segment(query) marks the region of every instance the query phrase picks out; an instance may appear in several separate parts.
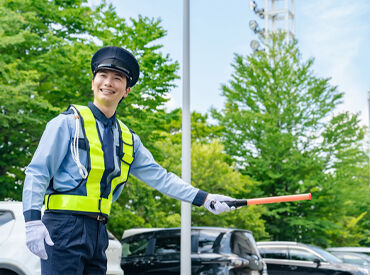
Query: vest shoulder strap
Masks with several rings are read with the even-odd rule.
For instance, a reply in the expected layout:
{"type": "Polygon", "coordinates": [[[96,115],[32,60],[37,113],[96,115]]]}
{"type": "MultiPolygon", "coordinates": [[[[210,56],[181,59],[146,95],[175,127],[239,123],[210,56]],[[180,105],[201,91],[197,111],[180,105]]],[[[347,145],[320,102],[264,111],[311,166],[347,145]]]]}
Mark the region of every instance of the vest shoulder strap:
{"type": "Polygon", "coordinates": [[[91,121],[95,121],[93,114],[90,109],[86,106],[72,104],[68,107],[67,111],[74,107],[75,108],[78,110],[79,114],[83,117],[84,121],[87,120],[91,121]]]}
{"type": "Polygon", "coordinates": [[[129,145],[133,145],[133,139],[131,131],[129,129],[121,120],[117,119],[118,122],[121,129],[122,135],[122,139],[125,144],[129,145]]]}

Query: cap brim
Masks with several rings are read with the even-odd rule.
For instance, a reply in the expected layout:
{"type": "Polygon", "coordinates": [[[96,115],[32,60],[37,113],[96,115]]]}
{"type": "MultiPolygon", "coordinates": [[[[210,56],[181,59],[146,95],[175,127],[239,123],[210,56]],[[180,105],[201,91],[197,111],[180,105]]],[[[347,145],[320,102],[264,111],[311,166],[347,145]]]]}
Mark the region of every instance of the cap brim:
{"type": "Polygon", "coordinates": [[[98,68],[97,69],[95,72],[95,74],[101,70],[106,70],[115,71],[120,73],[124,75],[127,79],[129,82],[129,76],[124,71],[114,68],[107,66],[102,66],[98,68]]]}

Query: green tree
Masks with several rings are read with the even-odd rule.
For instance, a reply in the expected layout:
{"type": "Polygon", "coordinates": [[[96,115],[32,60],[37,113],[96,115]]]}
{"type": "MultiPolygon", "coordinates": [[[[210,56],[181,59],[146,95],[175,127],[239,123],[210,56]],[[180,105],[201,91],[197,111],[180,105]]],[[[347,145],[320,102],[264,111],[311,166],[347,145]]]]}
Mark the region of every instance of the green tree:
{"type": "Polygon", "coordinates": [[[82,17],[74,20],[80,20],[81,30],[73,32],[67,37],[70,42],[50,49],[44,58],[40,59],[38,66],[43,68],[42,84],[39,88],[39,93],[55,106],[65,108],[71,103],[86,105],[92,99],[91,84],[92,76],[90,68],[90,61],[93,53],[101,47],[111,45],[124,47],[132,52],[138,60],[141,72],[139,80],[126,99],[122,101],[117,111],[117,115],[132,129],[140,135],[144,144],[157,156],[158,152],[153,145],[158,136],[157,130],[163,129],[165,122],[164,104],[168,101],[168,94],[175,85],[174,80],[178,78],[176,73],[179,68],[178,62],[174,62],[168,54],[164,54],[160,51],[163,47],[158,41],[168,34],[160,25],[160,20],[140,16],[136,19],[132,18],[128,19],[119,17],[112,5],[104,1],[94,10],[84,7],[84,11],[76,11],[76,6],[71,13],[82,17]],[[82,22],[83,17],[88,18],[82,22]]]}
{"type": "MultiPolygon", "coordinates": [[[[227,162],[228,157],[224,152],[224,146],[214,138],[221,127],[208,124],[206,116],[194,111],[191,115],[192,123],[192,140],[197,140],[192,143],[191,163],[192,167],[192,185],[208,192],[213,193],[225,194],[237,198],[257,196],[258,192],[258,184],[250,180],[248,176],[243,176],[232,168],[227,162]]],[[[121,209],[133,213],[139,217],[138,222],[132,220],[115,224],[109,224],[109,229],[117,236],[121,236],[124,229],[131,228],[133,223],[138,227],[175,227],[180,226],[180,202],[164,195],[131,177],[119,199],[120,209],[113,209],[112,217],[120,216],[122,220],[130,219],[130,215],[121,214],[121,209]]],[[[204,208],[193,206],[192,211],[192,226],[221,226],[242,228],[252,230],[256,238],[267,238],[264,222],[261,218],[266,209],[262,206],[251,206],[218,216],[210,213],[204,208]]],[[[155,145],[160,151],[158,162],[170,172],[181,175],[181,110],[177,109],[170,113],[167,118],[167,131],[160,132],[162,137],[156,141],[155,145]]]]}
{"type": "MultiPolygon", "coordinates": [[[[316,77],[312,69],[313,59],[303,61],[296,42],[285,44],[283,33],[272,36],[271,44],[266,45],[267,50],[258,52],[246,57],[236,54],[233,65],[234,71],[228,84],[222,86],[222,94],[227,101],[220,113],[213,109],[212,113],[224,130],[221,138],[227,152],[243,174],[250,176],[252,180],[258,181],[264,196],[271,196],[312,192],[312,201],[286,203],[267,205],[269,211],[263,215],[267,225],[267,230],[274,240],[297,240],[326,246],[333,231],[338,230],[340,219],[344,217],[346,211],[337,215],[338,209],[343,209],[342,202],[333,197],[343,185],[349,188],[348,183],[338,181],[339,168],[333,165],[333,158],[337,165],[343,161],[343,157],[348,156],[351,148],[356,152],[356,156],[364,155],[356,144],[362,141],[364,128],[348,128],[340,134],[334,131],[328,132],[328,121],[335,107],[340,103],[342,95],[335,86],[331,86],[328,78],[316,77]],[[347,152],[330,153],[326,150],[334,143],[336,138],[347,142],[347,152]],[[331,217],[330,211],[336,218],[331,217]],[[335,205],[340,208],[331,208],[335,205]],[[358,133],[362,134],[355,138],[358,133]]],[[[333,118],[339,128],[348,124],[341,114],[333,118]]],[[[362,158],[351,158],[357,163],[352,166],[360,167],[363,163],[362,158]]],[[[356,120],[356,116],[348,116],[347,120],[356,120]]],[[[352,122],[352,126],[358,125],[352,122]]]]}
{"type": "Polygon", "coordinates": [[[336,214],[331,216],[331,220],[336,221],[337,229],[329,231],[329,245],[351,246],[355,246],[359,245],[366,246],[370,244],[369,232],[370,224],[370,215],[369,211],[370,199],[369,195],[370,170],[368,161],[368,157],[363,149],[364,144],[365,128],[359,126],[360,122],[358,116],[346,112],[333,117],[328,124],[323,135],[323,147],[326,157],[328,181],[335,186],[328,197],[330,207],[336,209],[336,214]]]}
{"type": "Polygon", "coordinates": [[[38,24],[38,3],[31,7],[27,1],[1,1],[0,8],[0,79],[0,104],[1,110],[0,117],[0,183],[2,187],[0,194],[0,199],[10,198],[21,199],[22,181],[24,174],[24,168],[29,162],[42,131],[45,125],[45,121],[49,119],[56,113],[54,108],[39,96],[37,92],[37,87],[39,83],[40,74],[37,68],[29,66],[34,56],[42,54],[40,48],[47,38],[41,39],[40,35],[46,32],[38,24]]]}
{"type": "MultiPolygon", "coordinates": [[[[198,112],[194,111],[191,114],[191,138],[192,142],[207,143],[211,143],[214,139],[218,139],[222,131],[223,127],[217,125],[213,125],[208,122],[208,114],[202,114],[198,112]]],[[[171,140],[174,143],[181,144],[182,134],[182,109],[178,108],[166,113],[165,119],[163,127],[163,131],[170,134],[171,140]]]]}
{"type": "MultiPolygon", "coordinates": [[[[0,5],[0,105],[1,109],[0,156],[0,185],[5,186],[0,193],[0,199],[9,198],[20,199],[25,166],[29,163],[47,121],[67,108],[70,103],[86,105],[92,98],[90,61],[93,53],[102,45],[122,46],[131,50],[138,57],[141,69],[141,78],[127,99],[122,102],[117,114],[128,126],[140,134],[145,144],[151,149],[158,135],[156,130],[163,128],[166,115],[163,109],[164,104],[167,100],[167,94],[174,85],[173,80],[177,78],[178,63],[171,60],[169,56],[160,52],[162,45],[157,41],[165,36],[166,32],[160,25],[160,21],[143,17],[127,20],[118,16],[113,7],[104,1],[95,10],[88,7],[85,1],[78,0],[70,1],[13,0],[7,1],[1,0],[0,5]]],[[[155,156],[159,153],[154,151],[155,156]]]]}
{"type": "MultiPolygon", "coordinates": [[[[232,168],[226,161],[228,158],[224,152],[224,146],[219,142],[215,141],[212,143],[206,144],[194,143],[192,147],[192,166],[194,170],[192,173],[192,180],[197,187],[212,193],[228,195],[232,197],[241,199],[243,198],[254,197],[257,192],[258,183],[251,181],[249,177],[242,174],[232,168]]],[[[266,233],[265,222],[261,219],[261,215],[266,212],[265,206],[248,206],[217,217],[204,208],[197,208],[193,207],[193,211],[192,220],[194,225],[218,226],[239,228],[251,230],[256,239],[266,238],[269,235],[266,233]]]]}

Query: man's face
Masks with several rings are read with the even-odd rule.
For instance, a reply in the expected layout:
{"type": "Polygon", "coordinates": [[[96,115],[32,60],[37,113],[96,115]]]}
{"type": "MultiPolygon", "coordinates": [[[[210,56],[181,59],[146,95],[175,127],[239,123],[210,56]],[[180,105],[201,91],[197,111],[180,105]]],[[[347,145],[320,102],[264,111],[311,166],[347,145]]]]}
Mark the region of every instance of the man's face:
{"type": "Polygon", "coordinates": [[[110,70],[99,70],[92,81],[92,89],[94,93],[94,103],[96,106],[115,107],[115,109],[122,98],[127,96],[130,91],[130,87],[127,87],[127,81],[126,77],[122,74],[118,72],[110,70]]]}

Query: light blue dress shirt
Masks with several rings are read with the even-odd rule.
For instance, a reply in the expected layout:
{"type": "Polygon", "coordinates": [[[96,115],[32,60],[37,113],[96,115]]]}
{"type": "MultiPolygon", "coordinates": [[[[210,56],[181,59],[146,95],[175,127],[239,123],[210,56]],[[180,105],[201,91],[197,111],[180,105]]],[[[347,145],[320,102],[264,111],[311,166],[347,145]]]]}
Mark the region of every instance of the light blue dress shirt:
{"type": "MultiPolygon", "coordinates": [[[[74,188],[81,182],[82,178],[79,172],[77,165],[72,158],[71,147],[76,128],[76,121],[73,113],[69,112],[65,112],[50,121],[47,125],[31,162],[26,169],[26,176],[23,191],[23,210],[26,221],[40,219],[41,217],[41,210],[46,190],[48,187],[51,179],[53,179],[53,188],[59,192],[68,191],[74,188]]],[[[187,183],[174,174],[169,172],[158,164],[154,159],[152,155],[145,147],[138,136],[133,132],[134,146],[134,159],[129,173],[162,193],[176,199],[191,203],[198,206],[202,205],[208,193],[198,189],[187,183]]],[[[103,133],[104,123],[108,120],[100,110],[90,102],[89,107],[95,116],[100,133],[103,133]]],[[[108,177],[107,181],[111,181],[114,175],[118,173],[120,168],[120,160],[115,153],[114,164],[115,162],[115,170],[108,177]]],[[[80,148],[79,153],[80,161],[87,168],[87,151],[80,148]]],[[[118,148],[119,142],[119,133],[116,123],[113,127],[114,141],[115,148],[118,148]]],[[[113,201],[118,198],[124,186],[123,185],[113,193],[113,201]]],[[[79,136],[83,141],[83,135],[81,127],[79,136]]]]}

